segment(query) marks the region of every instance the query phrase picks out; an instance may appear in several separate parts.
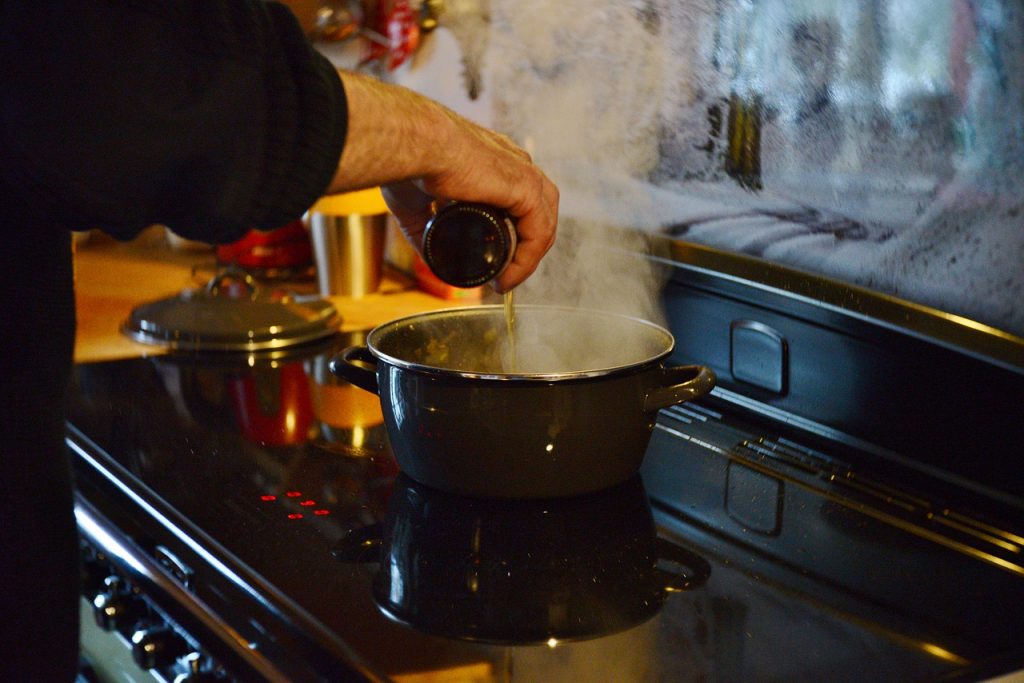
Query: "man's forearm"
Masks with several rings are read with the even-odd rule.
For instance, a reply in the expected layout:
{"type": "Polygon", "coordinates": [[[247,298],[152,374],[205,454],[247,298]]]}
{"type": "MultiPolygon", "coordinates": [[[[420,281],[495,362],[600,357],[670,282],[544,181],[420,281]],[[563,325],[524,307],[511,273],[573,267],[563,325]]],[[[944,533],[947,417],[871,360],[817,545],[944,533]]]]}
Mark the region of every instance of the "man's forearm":
{"type": "Polygon", "coordinates": [[[348,104],[348,132],[337,172],[329,188],[331,193],[382,185],[426,176],[435,172],[439,164],[432,156],[444,146],[443,139],[450,126],[445,110],[438,104],[402,87],[385,84],[366,76],[346,72],[341,74],[348,104]]]}

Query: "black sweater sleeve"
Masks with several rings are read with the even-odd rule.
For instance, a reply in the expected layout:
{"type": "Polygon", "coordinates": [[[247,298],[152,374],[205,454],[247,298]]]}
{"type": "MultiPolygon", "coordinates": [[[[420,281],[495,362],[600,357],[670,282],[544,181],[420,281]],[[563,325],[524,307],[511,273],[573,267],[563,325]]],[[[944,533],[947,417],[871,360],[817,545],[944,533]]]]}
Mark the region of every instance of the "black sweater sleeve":
{"type": "Polygon", "coordinates": [[[335,69],[309,45],[290,11],[277,3],[254,0],[74,0],[70,2],[4,2],[0,8],[0,141],[2,185],[47,224],[66,229],[100,228],[125,239],[152,223],[166,224],[182,236],[213,242],[233,241],[250,228],[274,228],[296,218],[324,191],[335,171],[346,134],[347,115],[344,91],[335,69]]]}

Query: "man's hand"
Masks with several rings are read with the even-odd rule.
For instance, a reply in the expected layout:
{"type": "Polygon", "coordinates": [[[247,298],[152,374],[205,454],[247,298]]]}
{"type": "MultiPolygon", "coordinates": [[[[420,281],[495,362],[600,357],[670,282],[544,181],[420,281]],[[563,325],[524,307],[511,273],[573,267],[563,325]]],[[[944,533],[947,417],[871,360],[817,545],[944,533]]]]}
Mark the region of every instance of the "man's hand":
{"type": "Polygon", "coordinates": [[[557,223],[559,195],[557,188],[532,161],[529,155],[506,137],[469,121],[437,103],[400,86],[389,85],[364,76],[342,73],[349,109],[349,126],[345,147],[330,192],[339,192],[379,185],[383,187],[385,198],[413,246],[420,249],[422,231],[433,214],[432,202],[445,203],[452,200],[483,202],[505,209],[517,222],[518,244],[514,259],[494,285],[499,292],[509,290],[527,278],[554,242],[557,223]]]}

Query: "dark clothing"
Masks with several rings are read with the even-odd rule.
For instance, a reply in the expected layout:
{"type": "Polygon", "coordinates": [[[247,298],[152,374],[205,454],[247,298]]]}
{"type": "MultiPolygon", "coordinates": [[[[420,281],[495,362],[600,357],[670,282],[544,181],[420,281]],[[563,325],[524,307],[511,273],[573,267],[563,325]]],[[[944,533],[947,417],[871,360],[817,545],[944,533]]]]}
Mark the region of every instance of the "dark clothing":
{"type": "Polygon", "coordinates": [[[243,0],[97,0],[93,2],[0,2],[0,385],[0,642],[5,680],[73,680],[77,664],[78,571],[71,482],[63,439],[63,397],[71,365],[74,337],[73,269],[69,230],[100,228],[120,238],[130,238],[149,224],[165,224],[184,237],[219,243],[239,238],[249,228],[274,228],[298,217],[324,191],[333,175],[346,136],[346,98],[334,68],[310,47],[290,12],[281,5],[243,0]]]}

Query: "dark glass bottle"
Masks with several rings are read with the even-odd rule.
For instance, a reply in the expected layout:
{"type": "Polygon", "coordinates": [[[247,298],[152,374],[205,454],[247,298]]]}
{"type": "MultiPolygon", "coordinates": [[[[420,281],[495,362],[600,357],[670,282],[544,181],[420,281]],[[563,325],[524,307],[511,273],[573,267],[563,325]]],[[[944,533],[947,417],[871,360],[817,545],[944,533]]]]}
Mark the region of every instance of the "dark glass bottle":
{"type": "Polygon", "coordinates": [[[513,258],[516,246],[516,235],[515,224],[503,210],[485,204],[456,202],[443,207],[427,225],[423,237],[422,253],[425,261],[435,275],[443,281],[453,286],[466,288],[479,286],[490,281],[499,275],[513,258]]]}

